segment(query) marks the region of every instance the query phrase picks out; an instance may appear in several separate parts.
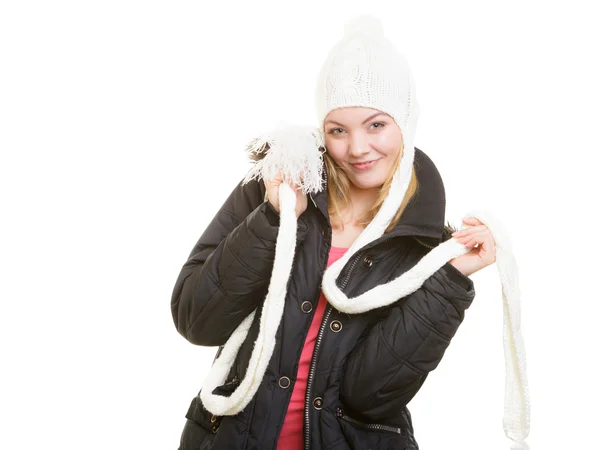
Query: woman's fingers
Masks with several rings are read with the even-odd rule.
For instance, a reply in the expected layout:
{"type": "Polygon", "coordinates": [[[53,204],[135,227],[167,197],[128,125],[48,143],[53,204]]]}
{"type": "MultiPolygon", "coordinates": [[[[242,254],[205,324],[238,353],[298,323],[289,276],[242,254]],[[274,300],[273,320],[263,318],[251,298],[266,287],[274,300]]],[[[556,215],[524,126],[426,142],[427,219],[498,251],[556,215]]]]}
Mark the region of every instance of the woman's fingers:
{"type": "Polygon", "coordinates": [[[492,235],[486,229],[486,231],[474,233],[470,233],[466,235],[460,236],[457,238],[457,241],[469,247],[475,246],[477,244],[481,244],[487,235],[488,234],[492,235]]]}
{"type": "MultiPolygon", "coordinates": [[[[298,191],[300,189],[298,184],[294,183],[292,180],[288,179],[286,180],[285,180],[294,191],[298,191]]],[[[283,177],[279,177],[277,186],[278,185],[284,182],[284,181],[283,177]]]]}
{"type": "Polygon", "coordinates": [[[468,224],[483,225],[483,223],[478,219],[474,217],[471,217],[467,218],[463,218],[462,221],[468,224]]]}
{"type": "Polygon", "coordinates": [[[468,247],[473,247],[478,244],[482,244],[484,242],[485,238],[485,233],[478,233],[468,237],[465,244],[468,247]]]}
{"type": "MultiPolygon", "coordinates": [[[[287,178],[285,180],[280,171],[270,180],[265,180],[265,183],[268,187],[277,188],[284,182],[285,182],[292,188],[294,192],[298,194],[301,190],[298,184],[294,183],[291,179],[287,178]]],[[[302,177],[301,180],[302,182],[302,177]]]]}
{"type": "Polygon", "coordinates": [[[473,225],[475,226],[470,226],[469,228],[453,233],[452,234],[453,237],[471,235],[469,234],[480,232],[488,229],[487,226],[483,225],[473,225]]]}
{"type": "Polygon", "coordinates": [[[482,235],[479,235],[475,240],[476,244],[478,244],[478,254],[479,258],[489,265],[496,261],[496,257],[495,246],[495,242],[491,233],[486,233],[482,235]]]}
{"type": "Polygon", "coordinates": [[[478,256],[489,264],[495,262],[496,258],[496,248],[492,233],[488,230],[468,236],[459,237],[457,240],[468,248],[473,248],[477,247],[479,251],[478,256]]]}

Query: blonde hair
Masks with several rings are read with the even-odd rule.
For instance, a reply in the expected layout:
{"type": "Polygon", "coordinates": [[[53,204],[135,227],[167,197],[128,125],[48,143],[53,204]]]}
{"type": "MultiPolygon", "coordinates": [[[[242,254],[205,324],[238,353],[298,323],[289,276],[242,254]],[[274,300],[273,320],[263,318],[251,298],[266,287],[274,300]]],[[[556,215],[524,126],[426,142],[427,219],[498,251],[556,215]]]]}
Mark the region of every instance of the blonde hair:
{"type": "MultiPolygon", "coordinates": [[[[351,182],[346,174],[329,154],[330,153],[324,152],[324,161],[326,165],[328,177],[328,207],[330,216],[334,222],[344,230],[344,225],[341,213],[350,203],[350,199],[349,195],[351,182]]],[[[384,182],[379,188],[378,195],[373,205],[358,222],[359,225],[365,227],[371,222],[381,207],[389,192],[393,177],[397,170],[404,151],[404,147],[402,142],[401,148],[394,162],[393,166],[384,182]]],[[[412,171],[412,178],[404,198],[394,217],[385,231],[387,233],[397,224],[406,207],[417,191],[419,186],[414,166],[413,164],[412,171]]]]}

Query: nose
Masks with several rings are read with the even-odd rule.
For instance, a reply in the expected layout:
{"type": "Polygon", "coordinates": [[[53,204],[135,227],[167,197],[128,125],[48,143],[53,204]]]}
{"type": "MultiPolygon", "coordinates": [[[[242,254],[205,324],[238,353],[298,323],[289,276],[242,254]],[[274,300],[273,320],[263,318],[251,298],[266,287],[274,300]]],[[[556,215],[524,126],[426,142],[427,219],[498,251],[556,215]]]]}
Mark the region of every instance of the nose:
{"type": "Polygon", "coordinates": [[[349,141],[349,153],[353,159],[358,160],[364,155],[370,152],[368,141],[362,133],[353,133],[349,141]]]}

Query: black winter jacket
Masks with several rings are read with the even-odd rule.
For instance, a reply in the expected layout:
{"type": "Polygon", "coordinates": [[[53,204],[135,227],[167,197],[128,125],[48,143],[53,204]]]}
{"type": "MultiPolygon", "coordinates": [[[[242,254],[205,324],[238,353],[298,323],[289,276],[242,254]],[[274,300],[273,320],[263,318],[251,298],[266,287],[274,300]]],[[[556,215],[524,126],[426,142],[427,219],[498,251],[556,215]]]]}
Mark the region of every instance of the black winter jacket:
{"type": "MultiPolygon", "coordinates": [[[[367,449],[418,449],[408,404],[441,360],[475,295],[472,281],[447,262],[415,292],[386,307],[355,315],[341,313],[328,305],[319,332],[309,374],[304,422],[305,448],[329,450],[367,449]]],[[[259,328],[259,322],[270,279],[279,224],[278,212],[266,201],[264,182],[255,180],[245,185],[238,184],[195,245],[176,282],[171,299],[172,316],[178,332],[193,344],[204,346],[222,346],[245,317],[258,307],[254,322],[224,385],[214,389],[217,394],[229,396],[244,376],[259,328]]],[[[270,450],[275,448],[293,388],[303,343],[317,302],[331,244],[332,231],[327,210],[327,196],[324,190],[310,197],[307,210],[299,217],[296,252],[281,324],[277,332],[275,350],[257,393],[243,411],[234,416],[215,417],[204,408],[198,395],[191,400],[180,442],[180,450],[216,449],[249,450],[270,450]]],[[[415,168],[420,187],[393,230],[360,249],[350,260],[340,274],[337,283],[348,297],[353,297],[398,277],[412,267],[432,248],[449,238],[453,228],[444,224],[445,192],[441,177],[431,159],[419,149],[415,149],[415,168]]]]}

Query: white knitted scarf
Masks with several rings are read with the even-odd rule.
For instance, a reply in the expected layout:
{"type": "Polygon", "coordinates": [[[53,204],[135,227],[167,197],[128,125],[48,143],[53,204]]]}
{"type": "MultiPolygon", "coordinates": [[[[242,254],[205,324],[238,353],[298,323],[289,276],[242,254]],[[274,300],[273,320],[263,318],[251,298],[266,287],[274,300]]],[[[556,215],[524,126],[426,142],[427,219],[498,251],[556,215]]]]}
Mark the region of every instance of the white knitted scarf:
{"type": "MultiPolygon", "coordinates": [[[[234,415],[243,410],[256,393],[274,351],[276,333],[282,318],[288,283],[295,254],[297,223],[295,211],[296,196],[289,183],[280,184],[280,226],[276,244],[273,271],[260,320],[260,328],[244,378],[229,397],[213,394],[213,390],[224,383],[255,316],[256,309],[238,326],[222,349],[203,384],[200,396],[206,409],[216,416],[234,415]]],[[[340,312],[356,314],[389,305],[414,292],[435,272],[452,258],[468,253],[470,249],[451,238],[431,250],[412,268],[394,280],[377,286],[355,298],[347,298],[336,284],[336,280],[348,260],[364,246],[383,235],[405,196],[410,181],[414,157],[414,147],[410,133],[404,133],[405,150],[388,195],[379,212],[342,257],[328,268],[323,275],[322,290],[329,303],[340,312]]],[[[530,411],[524,343],[521,333],[520,298],[517,268],[511,249],[511,242],[500,221],[487,211],[474,210],[464,217],[476,217],[491,230],[496,244],[496,263],[501,281],[504,309],[504,329],[503,333],[506,376],[503,425],[506,436],[512,440],[512,449],[529,450],[525,439],[530,431],[530,411]]],[[[320,148],[324,147],[322,131],[311,127],[282,125],[273,132],[262,136],[249,147],[250,152],[265,154],[248,173],[244,183],[256,178],[271,179],[279,172],[288,180],[296,184],[307,194],[321,190],[323,163],[320,148]]]]}

